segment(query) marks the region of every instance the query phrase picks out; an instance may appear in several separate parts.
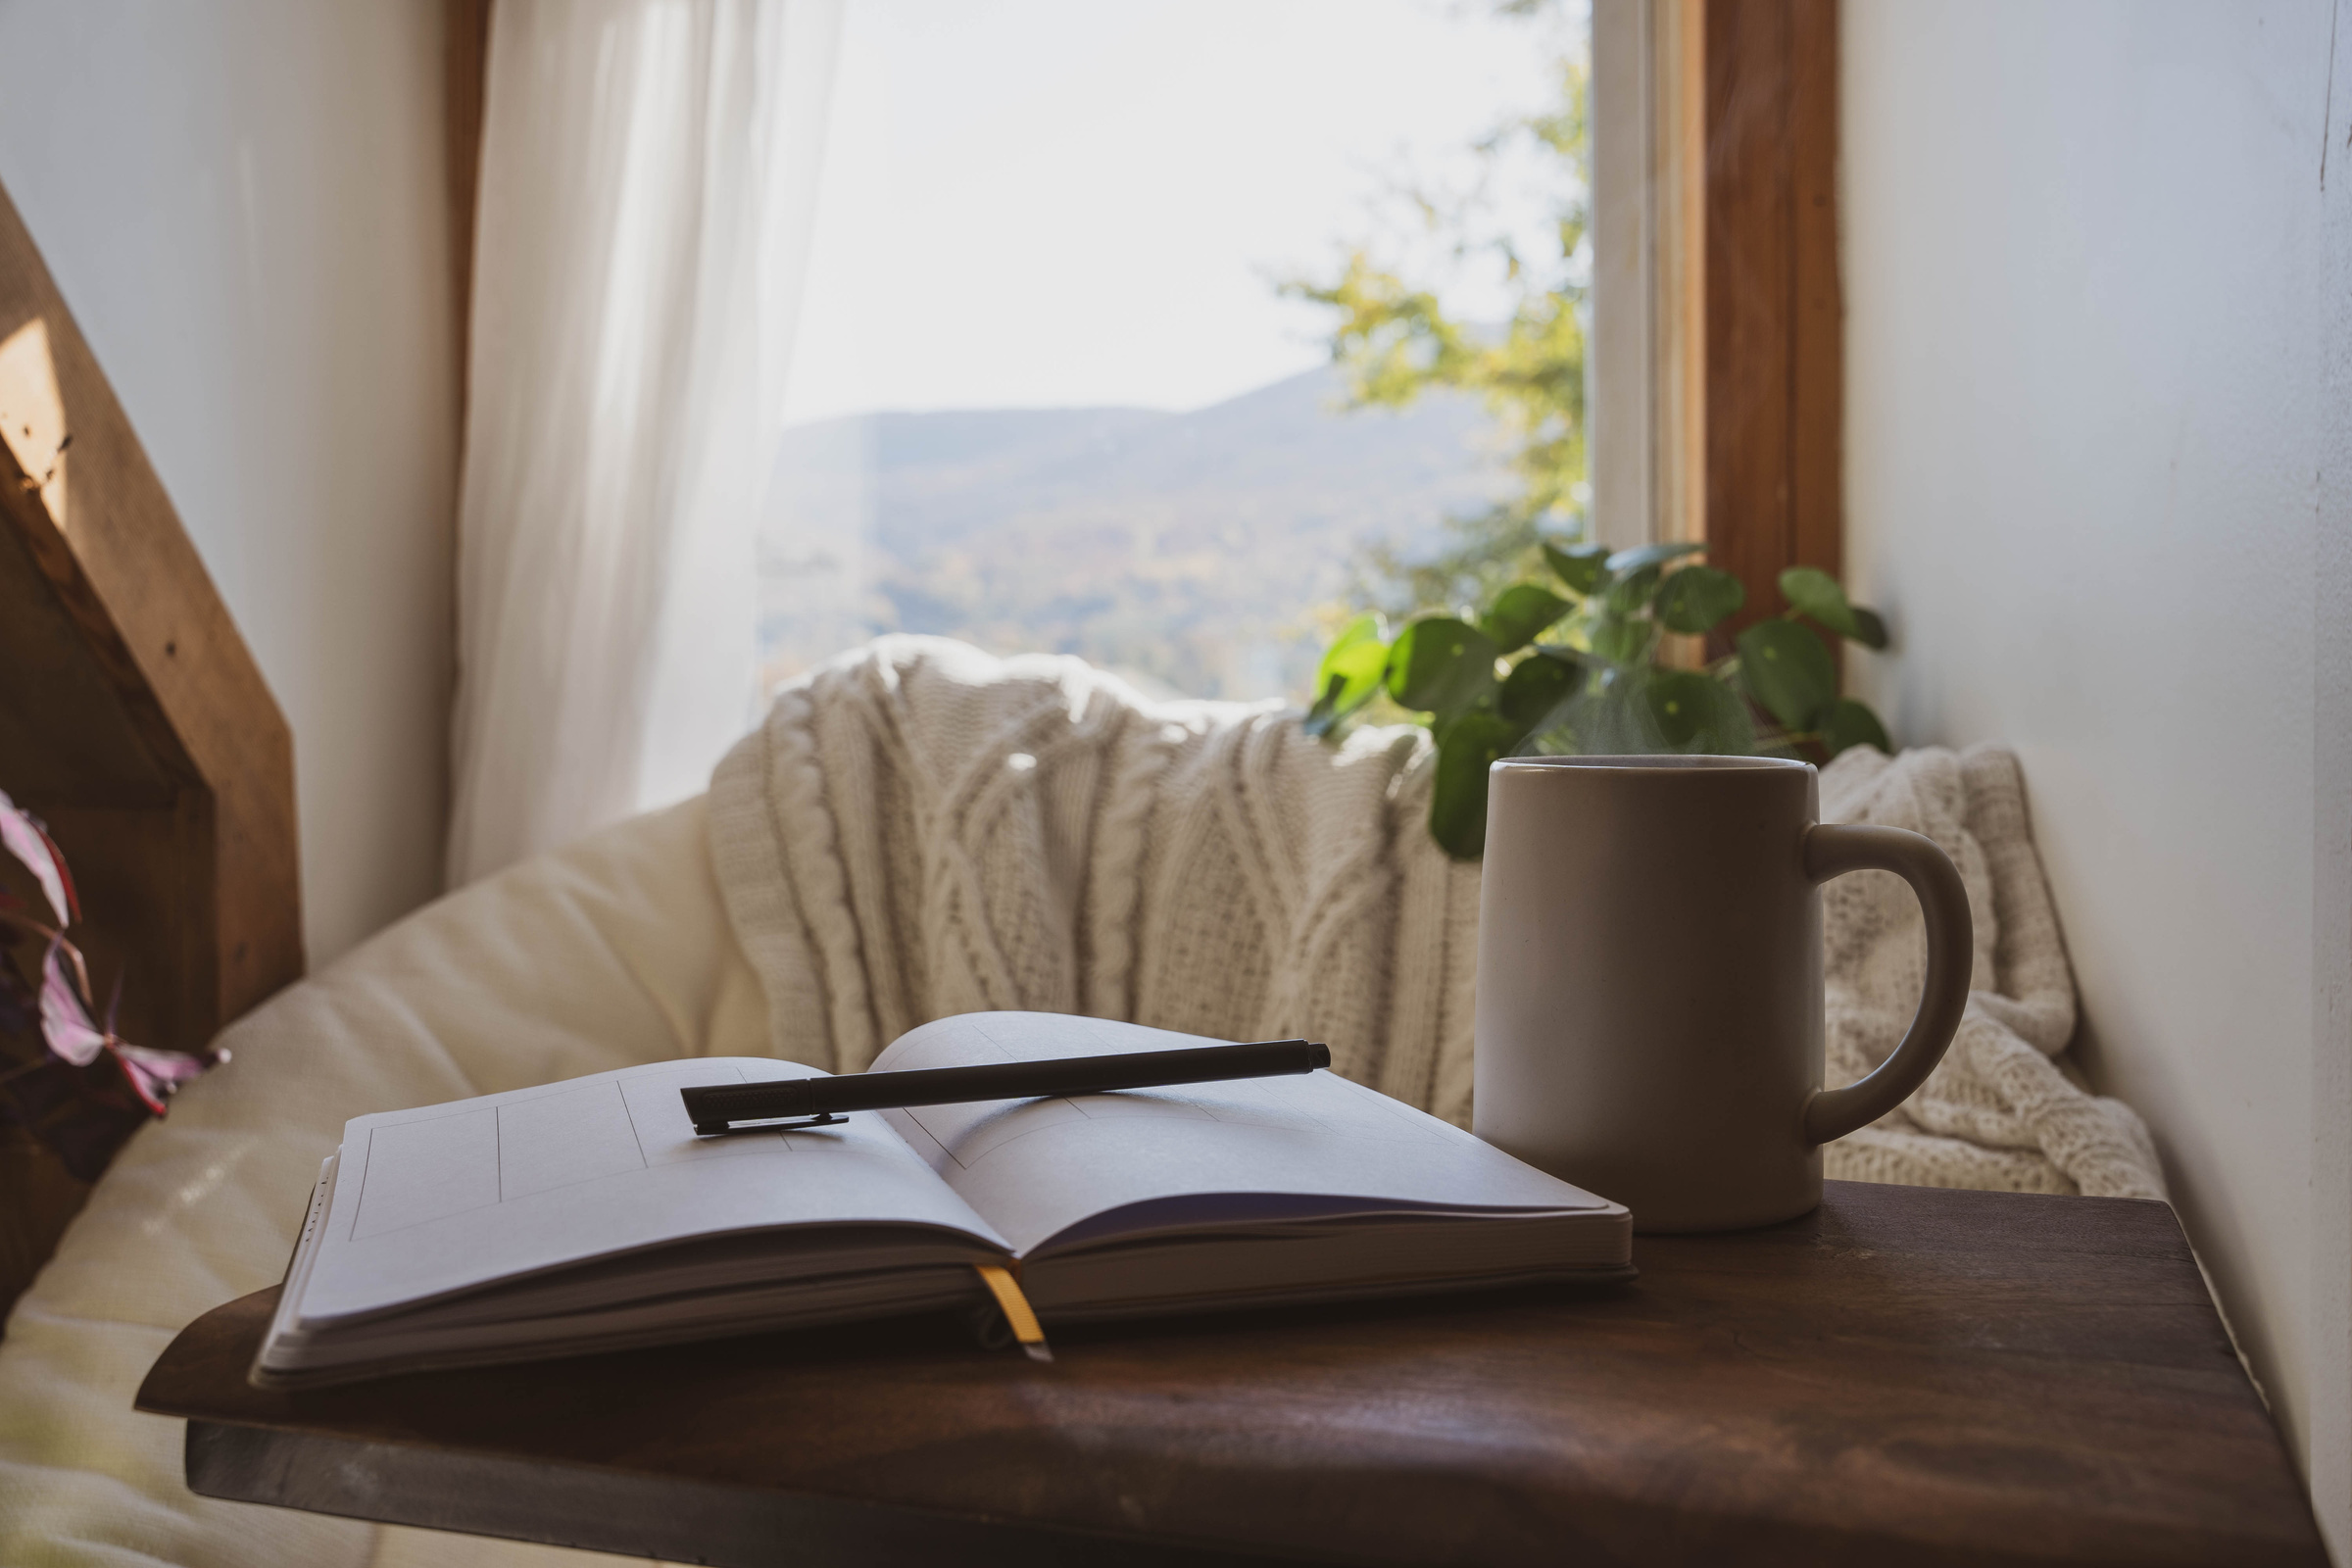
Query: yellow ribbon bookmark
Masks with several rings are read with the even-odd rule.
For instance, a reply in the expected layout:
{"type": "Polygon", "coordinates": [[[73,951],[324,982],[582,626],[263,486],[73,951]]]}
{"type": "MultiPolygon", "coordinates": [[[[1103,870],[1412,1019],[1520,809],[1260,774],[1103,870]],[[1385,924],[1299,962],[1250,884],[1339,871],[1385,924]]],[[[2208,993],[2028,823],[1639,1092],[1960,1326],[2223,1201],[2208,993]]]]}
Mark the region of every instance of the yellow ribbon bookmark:
{"type": "Polygon", "coordinates": [[[1049,1363],[1054,1359],[1039,1322],[1012,1272],[1003,1266],[974,1264],[975,1268],[989,1289],[1025,1352],[1032,1360],[1049,1363]]]}

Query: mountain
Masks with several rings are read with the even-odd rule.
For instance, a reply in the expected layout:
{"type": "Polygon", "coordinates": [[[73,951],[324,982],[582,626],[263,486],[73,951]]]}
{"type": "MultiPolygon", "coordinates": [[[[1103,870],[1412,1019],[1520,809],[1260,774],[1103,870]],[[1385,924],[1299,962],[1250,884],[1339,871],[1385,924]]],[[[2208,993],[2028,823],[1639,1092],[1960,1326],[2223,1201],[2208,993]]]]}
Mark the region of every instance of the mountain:
{"type": "Polygon", "coordinates": [[[1492,420],[1473,399],[1432,396],[1406,411],[1345,411],[1338,372],[1318,368],[1191,414],[1116,408],[864,415],[796,427],[782,436],[761,533],[762,648],[771,675],[780,677],[880,630],[940,632],[1004,653],[1033,649],[1076,653],[1166,692],[1243,698],[1305,695],[1324,633],[1316,615],[1346,589],[1349,566],[1371,544],[1432,544],[1446,515],[1479,510],[1507,493],[1510,481],[1492,420]]]}

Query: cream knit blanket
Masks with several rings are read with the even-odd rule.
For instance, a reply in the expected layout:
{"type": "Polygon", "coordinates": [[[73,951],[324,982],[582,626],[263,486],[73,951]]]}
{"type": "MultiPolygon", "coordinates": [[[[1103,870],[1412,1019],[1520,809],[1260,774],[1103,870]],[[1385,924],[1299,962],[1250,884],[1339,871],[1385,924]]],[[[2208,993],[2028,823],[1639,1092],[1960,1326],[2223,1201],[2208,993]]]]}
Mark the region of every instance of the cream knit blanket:
{"type": "MultiPolygon", "coordinates": [[[[780,693],[766,721],[713,774],[710,817],[713,861],[735,929],[765,989],[774,1051],[833,1070],[860,1070],[899,1033],[934,1017],[979,1009],[1068,1010],[1228,1039],[1303,1035],[1330,1042],[1338,1071],[1464,1125],[1469,1123],[1479,870],[1447,859],[1425,834],[1431,751],[1419,729],[1360,729],[1336,749],[1302,735],[1295,712],[1273,705],[1153,704],[1080,661],[1037,655],[1002,662],[953,641],[890,637],[812,672],[780,693]]],[[[1976,991],[1966,1023],[1934,1079],[1904,1108],[1828,1151],[1830,1175],[1919,1184],[2161,1198],[2161,1178],[2145,1129],[2127,1107],[2078,1089],[2053,1061],[2074,1029],[2073,986],[2009,754],[1847,753],[1823,773],[1824,817],[1899,825],[1934,836],[1963,870],[1977,925],[1976,991]]],[[[1832,883],[1827,899],[1830,1081],[1846,1082],[1891,1050],[1915,1004],[1926,946],[1916,906],[1898,880],[1871,872],[1832,883]]]]}

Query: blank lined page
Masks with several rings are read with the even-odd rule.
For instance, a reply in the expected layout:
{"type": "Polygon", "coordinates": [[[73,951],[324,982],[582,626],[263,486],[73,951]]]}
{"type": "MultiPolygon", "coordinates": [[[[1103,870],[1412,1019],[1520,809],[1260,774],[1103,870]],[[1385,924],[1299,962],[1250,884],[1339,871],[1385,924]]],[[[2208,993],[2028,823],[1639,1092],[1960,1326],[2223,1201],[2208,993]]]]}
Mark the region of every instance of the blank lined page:
{"type": "MultiPolygon", "coordinates": [[[[1534,1168],[1441,1120],[1327,1071],[1095,1095],[918,1107],[886,1112],[906,1143],[1025,1255],[1068,1227],[1125,1205],[1219,1194],[1333,1199],[1335,1211],[1358,1209],[1367,1201],[1408,1208],[1525,1211],[1604,1210],[1615,1205],[1534,1168]]],[[[1112,1021],[1054,1014],[993,1012],[944,1018],[907,1032],[876,1059],[873,1071],[894,1071],[1199,1047],[1200,1038],[1112,1021]]]]}
{"type": "Polygon", "coordinates": [[[497,1110],[484,1107],[372,1129],[360,1157],[361,1197],[353,1233],[358,1240],[497,1203],[501,1197],[497,1110]]]}
{"type": "Polygon", "coordinates": [[[644,1169],[646,1165],[619,1084],[608,1079],[571,1092],[531,1098],[498,1108],[500,1200],[509,1200],[579,1182],[644,1169]]]}
{"type": "Polygon", "coordinates": [[[699,1236],[811,1224],[916,1224],[947,1228],[1005,1250],[1004,1241],[872,1112],[818,1130],[697,1138],[679,1096],[682,1087],[818,1075],[816,1069],[759,1057],[657,1063],[471,1101],[356,1118],[345,1126],[344,1159],[301,1312],[306,1325],[359,1316],[504,1278],[699,1236]]]}

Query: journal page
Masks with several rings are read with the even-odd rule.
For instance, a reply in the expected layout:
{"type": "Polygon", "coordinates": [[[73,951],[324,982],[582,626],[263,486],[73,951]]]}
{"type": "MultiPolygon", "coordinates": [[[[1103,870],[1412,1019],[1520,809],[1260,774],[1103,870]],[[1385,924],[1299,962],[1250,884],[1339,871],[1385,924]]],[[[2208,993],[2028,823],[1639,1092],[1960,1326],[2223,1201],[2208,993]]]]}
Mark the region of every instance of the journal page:
{"type": "Polygon", "coordinates": [[[829,1128],[696,1136],[679,1096],[681,1088],[810,1076],[817,1069],[766,1058],[707,1058],[646,1065],[457,1102],[365,1116],[347,1122],[336,1180],[301,1309],[306,1326],[361,1315],[495,1281],[693,1237],[793,1226],[908,1225],[957,1233],[1001,1253],[1006,1242],[878,1116],[860,1114],[829,1128]]]}
{"type": "MultiPolygon", "coordinates": [[[[1461,1130],[1326,1070],[1307,1074],[1071,1097],[916,1107],[882,1113],[903,1140],[1025,1257],[1056,1238],[1097,1240],[1122,1231],[1120,1210],[1142,1231],[1384,1210],[1539,1212],[1614,1209],[1614,1204],[1528,1166],[1461,1130]]],[[[1142,1026],[1055,1014],[997,1012],[952,1016],[909,1031],[881,1054],[871,1070],[894,1071],[1196,1047],[1214,1042],[1142,1026]]]]}

